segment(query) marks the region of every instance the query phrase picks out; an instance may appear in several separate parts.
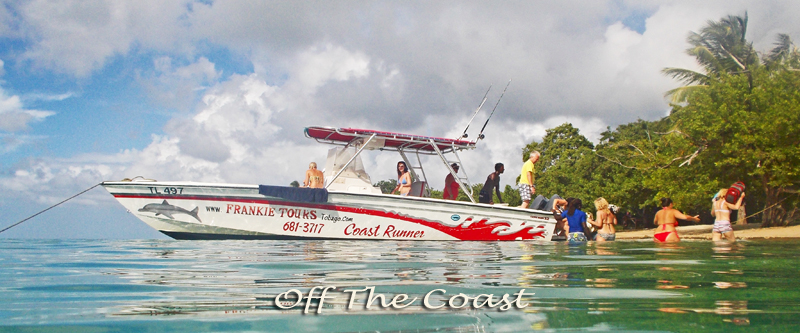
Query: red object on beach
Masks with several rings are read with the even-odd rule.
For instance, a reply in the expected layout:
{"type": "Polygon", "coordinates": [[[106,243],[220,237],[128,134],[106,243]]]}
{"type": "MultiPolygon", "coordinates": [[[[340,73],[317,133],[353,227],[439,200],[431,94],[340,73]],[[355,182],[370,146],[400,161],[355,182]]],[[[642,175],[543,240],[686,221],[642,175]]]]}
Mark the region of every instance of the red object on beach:
{"type": "Polygon", "coordinates": [[[738,201],[741,195],[745,189],[745,184],[741,180],[731,185],[727,192],[725,196],[725,200],[729,203],[734,204],[738,201]]]}

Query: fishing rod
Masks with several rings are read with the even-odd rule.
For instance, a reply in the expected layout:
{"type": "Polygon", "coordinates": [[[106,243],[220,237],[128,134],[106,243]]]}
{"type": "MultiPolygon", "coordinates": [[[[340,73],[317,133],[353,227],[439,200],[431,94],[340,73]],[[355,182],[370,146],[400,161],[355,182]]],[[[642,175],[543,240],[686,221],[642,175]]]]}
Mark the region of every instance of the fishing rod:
{"type": "Polygon", "coordinates": [[[496,104],[490,115],[487,119],[482,128],[478,136],[479,140],[484,138],[484,137],[483,133],[488,123],[495,111],[499,103],[507,89],[510,84],[512,80],[509,80],[509,81],[501,94],[501,95],[496,104]]]}
{"type": "Polygon", "coordinates": [[[488,93],[492,86],[490,83],[490,87],[487,90],[483,99],[479,106],[468,123],[462,135],[459,139],[468,137],[467,131],[471,123],[484,104],[487,99],[488,93]]]}

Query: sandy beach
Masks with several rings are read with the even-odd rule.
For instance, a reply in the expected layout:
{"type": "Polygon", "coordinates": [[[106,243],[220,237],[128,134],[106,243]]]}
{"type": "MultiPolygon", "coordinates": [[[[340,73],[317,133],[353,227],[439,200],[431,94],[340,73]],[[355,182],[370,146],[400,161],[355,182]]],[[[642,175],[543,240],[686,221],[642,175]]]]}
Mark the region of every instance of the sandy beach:
{"type": "MultiPolygon", "coordinates": [[[[750,224],[746,225],[733,225],[734,234],[737,239],[759,239],[782,238],[800,238],[800,226],[761,228],[759,224],[750,224]]],[[[701,239],[711,240],[711,235],[712,225],[696,225],[692,226],[678,226],[677,229],[681,239],[701,239]]],[[[655,229],[645,229],[643,230],[627,231],[617,232],[616,240],[629,239],[652,239],[655,229]]]]}

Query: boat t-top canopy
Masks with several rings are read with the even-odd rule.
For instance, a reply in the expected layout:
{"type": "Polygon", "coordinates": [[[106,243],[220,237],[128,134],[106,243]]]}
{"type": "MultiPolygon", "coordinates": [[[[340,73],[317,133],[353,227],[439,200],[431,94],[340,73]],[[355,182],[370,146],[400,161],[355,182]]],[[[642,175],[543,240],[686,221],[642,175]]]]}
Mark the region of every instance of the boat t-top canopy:
{"type": "Polygon", "coordinates": [[[367,145],[366,149],[373,149],[407,151],[415,151],[424,154],[432,155],[437,154],[437,149],[443,153],[453,151],[472,149],[476,148],[476,142],[470,141],[424,136],[369,130],[361,129],[343,128],[321,127],[309,127],[304,130],[307,137],[312,138],[321,143],[341,145],[353,145],[354,140],[365,141],[372,138],[373,145],[367,145]]]}
{"type": "Polygon", "coordinates": [[[306,127],[305,132],[306,137],[312,138],[321,143],[357,148],[356,152],[345,165],[328,183],[330,185],[342,172],[364,149],[373,150],[386,150],[399,152],[415,179],[420,179],[414,169],[420,170],[426,187],[428,184],[419,155],[438,155],[446,167],[464,192],[468,194],[469,199],[474,202],[470,183],[457,152],[463,150],[476,149],[476,142],[456,139],[452,139],[360,129],[324,127],[306,127]],[[418,166],[413,166],[404,152],[414,152],[417,156],[418,166]],[[453,162],[459,166],[464,176],[460,177],[452,167],[453,162]],[[453,153],[455,160],[449,160],[444,156],[449,153],[453,153]]]}

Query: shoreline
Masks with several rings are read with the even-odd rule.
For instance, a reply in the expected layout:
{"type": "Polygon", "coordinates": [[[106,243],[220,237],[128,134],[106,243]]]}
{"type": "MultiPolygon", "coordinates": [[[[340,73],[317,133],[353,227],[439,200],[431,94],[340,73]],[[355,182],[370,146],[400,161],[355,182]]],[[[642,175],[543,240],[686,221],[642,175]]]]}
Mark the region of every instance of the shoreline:
{"type": "MultiPolygon", "coordinates": [[[[733,225],[734,233],[736,239],[760,239],[789,238],[791,239],[800,238],[800,225],[784,227],[775,227],[763,228],[758,224],[749,224],[747,225],[733,225]]],[[[692,226],[680,226],[676,227],[680,238],[685,239],[711,240],[713,225],[694,225],[692,226]]],[[[626,231],[621,231],[616,233],[616,240],[627,239],[652,239],[655,229],[642,229],[644,230],[626,231]]]]}

